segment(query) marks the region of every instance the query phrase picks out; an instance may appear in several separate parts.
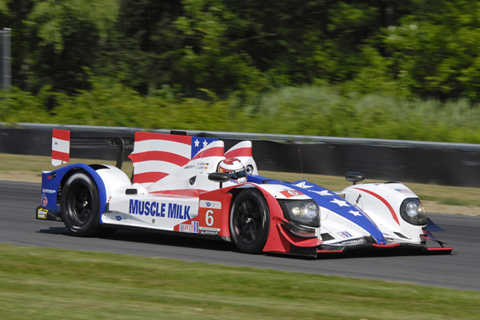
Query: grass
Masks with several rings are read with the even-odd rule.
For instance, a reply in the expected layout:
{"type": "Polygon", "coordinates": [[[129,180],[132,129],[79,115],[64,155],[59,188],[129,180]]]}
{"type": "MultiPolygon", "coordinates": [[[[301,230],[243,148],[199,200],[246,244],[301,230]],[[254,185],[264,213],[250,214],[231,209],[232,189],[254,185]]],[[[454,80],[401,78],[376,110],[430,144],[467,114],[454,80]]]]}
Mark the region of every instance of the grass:
{"type": "Polygon", "coordinates": [[[244,267],[229,267],[156,258],[149,258],[106,253],[34,248],[5,245],[0,245],[0,319],[7,319],[199,319],[437,319],[478,319],[480,312],[480,292],[435,288],[409,284],[395,284],[389,282],[286,272],[244,267]]]}
{"type": "MultiPolygon", "coordinates": [[[[22,171],[35,173],[39,173],[40,178],[41,176],[41,172],[47,170],[53,170],[54,168],[51,164],[51,157],[11,154],[0,153],[0,157],[1,161],[0,166],[0,171],[22,171]]],[[[116,161],[103,160],[81,159],[71,159],[70,163],[98,163],[115,165],[116,161]]],[[[125,162],[125,170],[129,170],[131,173],[131,163],[125,162]]]]}

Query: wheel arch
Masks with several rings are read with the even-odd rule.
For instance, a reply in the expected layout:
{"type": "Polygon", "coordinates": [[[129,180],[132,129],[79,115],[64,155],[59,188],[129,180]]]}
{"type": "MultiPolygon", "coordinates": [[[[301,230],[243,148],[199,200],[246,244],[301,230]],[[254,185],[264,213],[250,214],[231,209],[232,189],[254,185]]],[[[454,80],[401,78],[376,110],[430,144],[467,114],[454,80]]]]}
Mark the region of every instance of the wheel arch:
{"type": "MultiPolygon", "coordinates": [[[[93,179],[97,187],[99,195],[100,207],[100,211],[102,212],[105,210],[107,201],[107,196],[105,184],[102,178],[97,172],[97,170],[104,169],[108,169],[108,167],[104,165],[100,165],[94,164],[95,165],[77,164],[73,164],[62,168],[66,170],[62,173],[61,179],[59,180],[57,198],[57,204],[60,204],[61,200],[62,192],[64,186],[67,180],[76,173],[83,172],[93,179]]],[[[100,218],[100,225],[102,222],[100,218]]],[[[57,174],[61,174],[58,171],[57,174]]],[[[61,211],[61,208],[58,209],[61,211]]]]}
{"type": "Polygon", "coordinates": [[[240,186],[232,188],[229,192],[232,196],[228,213],[228,221],[230,221],[231,209],[235,200],[242,191],[246,189],[255,189],[260,193],[266,202],[269,213],[269,229],[267,239],[262,251],[265,252],[271,252],[286,253],[290,251],[290,245],[287,241],[283,241],[283,236],[280,234],[278,226],[284,218],[282,210],[276,198],[266,190],[255,184],[245,184],[240,186]]]}
{"type": "MultiPolygon", "coordinates": [[[[317,238],[317,243],[310,239],[303,239],[291,236],[287,236],[282,226],[286,220],[285,220],[281,206],[275,196],[266,189],[263,188],[259,185],[252,184],[248,187],[257,189],[262,195],[266,201],[269,212],[269,231],[267,240],[262,250],[263,252],[278,253],[286,253],[304,256],[316,256],[317,251],[317,247],[320,243],[317,238]]],[[[238,187],[229,191],[236,197],[244,188],[238,187]]],[[[232,205],[234,201],[234,198],[232,198],[232,205]]]]}

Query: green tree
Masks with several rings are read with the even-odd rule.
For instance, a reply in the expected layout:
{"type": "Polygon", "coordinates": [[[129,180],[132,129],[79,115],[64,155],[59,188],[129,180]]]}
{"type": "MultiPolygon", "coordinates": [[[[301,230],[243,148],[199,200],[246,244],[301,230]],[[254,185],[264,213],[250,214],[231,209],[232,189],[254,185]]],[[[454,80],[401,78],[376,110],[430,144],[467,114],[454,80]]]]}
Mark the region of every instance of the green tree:
{"type": "Polygon", "coordinates": [[[102,43],[107,39],[113,25],[117,19],[118,11],[118,2],[107,0],[92,1],[84,0],[75,0],[53,1],[35,0],[34,5],[28,17],[28,24],[32,33],[32,39],[35,45],[30,51],[30,78],[26,90],[36,92],[45,85],[50,85],[54,91],[70,94],[80,90],[89,88],[88,75],[88,70],[94,65],[98,50],[102,47],[102,43]]]}
{"type": "Polygon", "coordinates": [[[475,101],[480,101],[480,3],[476,1],[458,0],[449,1],[445,0],[420,0],[415,3],[414,13],[406,15],[400,20],[401,24],[386,31],[383,41],[391,55],[392,63],[392,71],[396,74],[397,80],[401,85],[408,87],[413,94],[423,97],[435,97],[443,100],[467,97],[475,101]]]}
{"type": "Polygon", "coordinates": [[[114,26],[114,30],[102,49],[95,69],[95,73],[102,76],[115,78],[127,86],[134,88],[143,94],[154,93],[158,89],[166,85],[172,86],[172,77],[174,72],[173,65],[181,55],[180,51],[184,38],[174,25],[174,21],[183,13],[183,7],[180,0],[157,1],[151,0],[121,0],[120,4],[118,18],[114,26]]]}

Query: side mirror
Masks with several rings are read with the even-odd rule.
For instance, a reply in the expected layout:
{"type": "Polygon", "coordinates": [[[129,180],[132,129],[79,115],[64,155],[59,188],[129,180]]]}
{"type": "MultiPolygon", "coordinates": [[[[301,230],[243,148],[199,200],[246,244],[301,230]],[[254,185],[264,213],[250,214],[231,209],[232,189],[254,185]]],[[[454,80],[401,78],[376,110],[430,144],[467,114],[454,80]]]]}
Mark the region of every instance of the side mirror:
{"type": "Polygon", "coordinates": [[[354,186],[357,182],[360,182],[364,180],[365,179],[365,175],[361,173],[357,172],[347,172],[345,176],[346,181],[352,182],[354,186]]]}
{"type": "Polygon", "coordinates": [[[211,182],[212,181],[220,183],[220,188],[222,188],[222,183],[229,181],[231,180],[230,175],[226,173],[215,172],[208,174],[208,178],[211,182]]]}

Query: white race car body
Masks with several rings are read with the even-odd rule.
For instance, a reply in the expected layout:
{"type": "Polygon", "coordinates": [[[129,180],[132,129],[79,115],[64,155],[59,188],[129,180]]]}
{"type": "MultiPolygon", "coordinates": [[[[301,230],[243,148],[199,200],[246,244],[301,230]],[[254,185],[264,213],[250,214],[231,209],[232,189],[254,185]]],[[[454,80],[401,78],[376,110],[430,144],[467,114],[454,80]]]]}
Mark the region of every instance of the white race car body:
{"type": "MultiPolygon", "coordinates": [[[[320,252],[340,252],[348,248],[367,247],[389,248],[393,246],[405,245],[427,250],[426,239],[435,240],[426,229],[427,221],[417,196],[408,188],[398,183],[380,183],[353,185],[337,193],[306,181],[299,181],[292,183],[270,179],[258,175],[256,164],[252,158],[252,143],[245,140],[224,153],[223,142],[216,139],[146,133],[141,132],[136,134],[134,151],[130,156],[134,164],[134,174],[132,182],[123,171],[113,166],[101,165],[72,164],[49,172],[43,172],[42,187],[42,203],[37,209],[37,219],[62,221],[73,234],[86,236],[120,228],[133,228],[154,231],[166,231],[218,237],[228,241],[233,241],[241,251],[251,253],[260,251],[315,256],[320,252]],[[247,182],[239,183],[216,171],[219,162],[228,157],[237,157],[248,170],[247,182]]],[[[449,253],[452,248],[443,248],[443,244],[437,241],[441,245],[434,249],[449,253]]]]}

